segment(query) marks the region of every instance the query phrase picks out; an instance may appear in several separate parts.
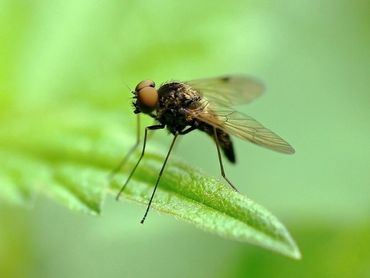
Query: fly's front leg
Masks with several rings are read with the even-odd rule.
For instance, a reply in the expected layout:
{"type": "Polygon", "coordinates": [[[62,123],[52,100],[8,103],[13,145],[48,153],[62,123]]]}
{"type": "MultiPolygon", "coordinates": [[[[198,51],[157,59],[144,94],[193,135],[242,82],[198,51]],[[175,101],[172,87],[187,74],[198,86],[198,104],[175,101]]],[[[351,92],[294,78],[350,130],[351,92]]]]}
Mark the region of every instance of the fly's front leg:
{"type": "Polygon", "coordinates": [[[198,128],[196,126],[192,126],[188,128],[179,132],[178,134],[180,135],[184,135],[187,134],[192,131],[198,128]]]}
{"type": "Polygon", "coordinates": [[[169,157],[177,139],[179,134],[177,131],[174,135],[174,137],[169,149],[159,174],[157,178],[156,183],[155,185],[151,196],[146,210],[144,215],[140,223],[143,224],[146,218],[150,208],[156,191],[162,175],[166,165],[169,157]]]}
{"type": "Polygon", "coordinates": [[[148,130],[153,130],[162,129],[166,126],[164,125],[154,125],[145,128],[144,139],[144,141],[142,151],[138,161],[129,175],[126,181],[117,195],[116,200],[118,200],[121,194],[124,190],[134,173],[144,155],[146,146],[146,143],[148,135],[148,130]]]}
{"type": "Polygon", "coordinates": [[[137,114],[137,124],[136,141],[135,145],[131,147],[131,148],[126,155],[121,161],[111,172],[108,177],[110,181],[111,181],[118,172],[122,169],[129,159],[134,152],[136,150],[140,143],[140,114],[137,114]]]}

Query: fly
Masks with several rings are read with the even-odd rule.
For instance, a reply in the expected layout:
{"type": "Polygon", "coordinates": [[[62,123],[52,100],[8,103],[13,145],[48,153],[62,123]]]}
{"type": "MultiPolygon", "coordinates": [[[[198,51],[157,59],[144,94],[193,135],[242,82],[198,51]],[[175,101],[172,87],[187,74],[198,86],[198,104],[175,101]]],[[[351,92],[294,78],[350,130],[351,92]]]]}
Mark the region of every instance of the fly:
{"type": "Polygon", "coordinates": [[[221,174],[233,190],[238,190],[226,176],[223,165],[221,151],[232,164],[236,162],[235,154],[231,138],[232,135],[269,149],[286,154],[291,154],[295,152],[292,146],[283,139],[252,118],[233,109],[236,104],[247,104],[263,93],[264,88],[261,83],[250,77],[242,75],[231,75],[220,77],[194,80],[185,82],[173,81],[165,83],[157,89],[154,82],[150,80],[141,81],[132,93],[134,94],[134,112],[137,116],[137,138],[136,143],[117,167],[112,173],[112,176],[121,169],[131,155],[140,144],[140,114],[143,113],[148,115],[156,121],[155,125],[145,127],[143,146],[139,159],[118,194],[116,198],[118,200],[134,173],[144,155],[149,131],[167,128],[170,133],[174,136],[168,152],[158,176],[146,210],[141,222],[143,224],[149,211],[152,201],[171,152],[178,137],[195,130],[203,131],[212,138],[216,145],[221,174]]]}

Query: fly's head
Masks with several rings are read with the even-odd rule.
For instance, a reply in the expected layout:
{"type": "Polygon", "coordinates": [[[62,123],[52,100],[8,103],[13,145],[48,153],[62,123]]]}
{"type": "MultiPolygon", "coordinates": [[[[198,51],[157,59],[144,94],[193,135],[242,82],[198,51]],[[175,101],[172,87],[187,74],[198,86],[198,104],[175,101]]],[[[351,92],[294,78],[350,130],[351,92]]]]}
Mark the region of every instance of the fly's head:
{"type": "Polygon", "coordinates": [[[133,104],[135,108],[134,113],[136,114],[141,112],[149,115],[157,108],[159,99],[157,90],[155,87],[155,83],[151,80],[145,80],[138,83],[138,84],[135,89],[134,93],[134,97],[135,101],[134,100],[133,104]]]}

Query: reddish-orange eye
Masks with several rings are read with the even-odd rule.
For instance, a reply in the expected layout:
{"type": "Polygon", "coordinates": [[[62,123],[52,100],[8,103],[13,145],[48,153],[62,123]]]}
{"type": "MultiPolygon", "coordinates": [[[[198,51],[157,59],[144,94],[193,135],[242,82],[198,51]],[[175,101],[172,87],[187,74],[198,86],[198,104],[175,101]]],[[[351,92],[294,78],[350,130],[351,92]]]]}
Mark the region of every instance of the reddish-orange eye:
{"type": "Polygon", "coordinates": [[[135,91],[138,92],[143,89],[143,88],[148,87],[154,88],[155,87],[155,83],[151,80],[146,80],[142,81],[136,86],[135,91]]]}
{"type": "Polygon", "coordinates": [[[145,113],[149,113],[153,111],[156,107],[158,102],[158,93],[156,89],[152,87],[145,87],[143,88],[137,92],[137,103],[139,106],[141,111],[145,113]]]}

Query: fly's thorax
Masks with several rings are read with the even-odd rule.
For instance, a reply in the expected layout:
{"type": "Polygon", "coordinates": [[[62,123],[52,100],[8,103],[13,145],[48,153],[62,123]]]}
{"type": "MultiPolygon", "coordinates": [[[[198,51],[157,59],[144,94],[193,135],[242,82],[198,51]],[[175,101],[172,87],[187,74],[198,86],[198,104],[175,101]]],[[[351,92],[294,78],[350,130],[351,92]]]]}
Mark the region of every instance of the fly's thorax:
{"type": "Polygon", "coordinates": [[[201,97],[197,92],[188,85],[178,82],[170,82],[172,83],[167,83],[163,85],[158,89],[159,101],[159,109],[177,109],[181,108],[188,109],[195,109],[200,106],[201,97]]]}
{"type": "Polygon", "coordinates": [[[192,125],[193,120],[191,116],[188,111],[195,109],[199,107],[201,98],[191,87],[183,83],[177,82],[171,82],[163,85],[158,89],[159,101],[157,112],[157,119],[163,124],[167,125],[171,132],[183,130],[186,126],[192,125]]]}

